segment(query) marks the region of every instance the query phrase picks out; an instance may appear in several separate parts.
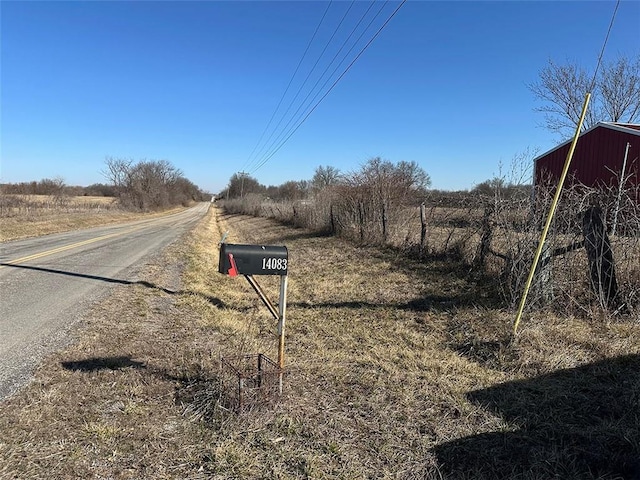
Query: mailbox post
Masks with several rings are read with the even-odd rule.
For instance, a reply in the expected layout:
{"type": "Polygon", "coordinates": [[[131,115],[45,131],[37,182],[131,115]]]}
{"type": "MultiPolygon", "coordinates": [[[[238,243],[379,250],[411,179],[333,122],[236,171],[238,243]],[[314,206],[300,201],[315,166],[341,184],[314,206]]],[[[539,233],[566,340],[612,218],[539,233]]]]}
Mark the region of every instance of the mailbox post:
{"type": "Polygon", "coordinates": [[[282,394],[282,386],[284,366],[284,344],[288,275],[288,249],[284,246],[274,246],[235,244],[228,244],[223,241],[220,245],[219,272],[234,277],[240,275],[244,276],[277,321],[278,347],[279,389],[279,393],[282,394]],[[253,275],[280,275],[280,296],[277,310],[273,305],[255,279],[253,275]]]}

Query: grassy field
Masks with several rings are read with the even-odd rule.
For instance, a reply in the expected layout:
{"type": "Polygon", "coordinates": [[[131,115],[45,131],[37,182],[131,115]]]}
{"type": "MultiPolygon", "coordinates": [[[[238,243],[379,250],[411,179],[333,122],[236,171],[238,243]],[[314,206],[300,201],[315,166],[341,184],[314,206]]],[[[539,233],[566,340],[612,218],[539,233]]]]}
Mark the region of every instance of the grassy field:
{"type": "MultiPolygon", "coordinates": [[[[419,262],[409,260],[391,251],[356,246],[341,240],[287,227],[268,219],[225,215],[212,208],[193,235],[144,267],[137,285],[115,287],[111,296],[94,307],[70,348],[48,359],[36,373],[32,384],[0,406],[0,478],[69,479],[443,479],[509,478],[630,479],[640,476],[640,323],[636,320],[578,319],[537,311],[526,314],[518,339],[510,341],[512,313],[496,309],[494,293],[482,278],[473,278],[464,267],[446,260],[419,262]],[[229,242],[287,245],[291,254],[284,395],[273,404],[256,405],[239,414],[230,411],[223,400],[229,391],[221,388],[219,358],[259,352],[276,358],[275,323],[244,279],[219,275],[217,244],[224,231],[230,231],[229,242]]],[[[277,278],[258,278],[273,300],[277,295],[277,278]]]]}
{"type": "Polygon", "coordinates": [[[131,212],[121,209],[116,199],[110,197],[82,196],[73,197],[65,196],[35,195],[15,195],[1,194],[0,199],[0,241],[8,241],[96,226],[139,219],[151,214],[131,212]]]}

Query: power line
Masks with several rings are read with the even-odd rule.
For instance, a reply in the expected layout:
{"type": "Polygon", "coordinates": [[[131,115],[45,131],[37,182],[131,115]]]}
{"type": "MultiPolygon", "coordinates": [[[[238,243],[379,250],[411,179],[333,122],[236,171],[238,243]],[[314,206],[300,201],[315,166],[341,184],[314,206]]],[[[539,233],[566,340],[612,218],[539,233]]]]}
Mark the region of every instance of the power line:
{"type": "Polygon", "coordinates": [[[616,15],[620,2],[620,0],[617,0],[617,2],[609,25],[608,29],[597,63],[596,67],[590,87],[590,91],[592,91],[595,85],[596,80],[598,71],[605,51],[606,46],[608,42],[609,36],[613,26],[616,15]]]}
{"type": "Polygon", "coordinates": [[[356,57],[352,61],[326,92],[290,133],[284,139],[280,144],[250,172],[253,173],[263,166],[274,156],[309,117],[352,67],[360,57],[369,47],[400,9],[405,4],[407,0],[403,0],[378,30],[374,35],[360,51],[356,57]]]}
{"type": "Polygon", "coordinates": [[[251,164],[249,161],[259,145],[270,126],[286,95],[295,77],[307,54],[331,6],[333,0],[331,0],[327,6],[307,46],[295,70],[290,79],[288,84],[277,105],[258,141],[249,156],[242,170],[249,167],[251,164]]]}
{"type": "MultiPolygon", "coordinates": [[[[368,9],[367,9],[342,45],[303,100],[296,110],[272,143],[268,147],[266,152],[260,159],[261,162],[265,157],[269,156],[272,150],[291,130],[290,126],[295,124],[299,120],[318,97],[331,78],[353,50],[369,28],[385,7],[389,0],[385,2],[372,19],[354,43],[316,93],[309,103],[306,103],[337,58],[364,20],[373,6],[375,2],[371,2],[368,9]],[[302,109],[302,114],[298,115],[302,109]]],[[[274,131],[270,138],[271,139],[275,133],[274,131]]]]}
{"type": "MultiPolygon", "coordinates": [[[[255,163],[263,158],[262,155],[265,150],[269,151],[273,144],[277,143],[277,138],[282,134],[280,133],[274,142],[269,145],[269,143],[284,120],[306,84],[329,46],[343,23],[354,4],[356,0],[352,0],[348,8],[343,15],[340,21],[318,57],[299,88],[294,97],[289,104],[286,110],[282,115],[278,123],[269,136],[251,164],[255,163]]],[[[286,130],[291,121],[290,119],[289,121],[283,130],[286,130]]],[[[295,116],[298,112],[300,108],[299,106],[294,115],[295,116]]],[[[308,94],[303,101],[303,104],[308,96],[308,94]]],[[[317,85],[317,81],[313,88],[317,85]]]]}

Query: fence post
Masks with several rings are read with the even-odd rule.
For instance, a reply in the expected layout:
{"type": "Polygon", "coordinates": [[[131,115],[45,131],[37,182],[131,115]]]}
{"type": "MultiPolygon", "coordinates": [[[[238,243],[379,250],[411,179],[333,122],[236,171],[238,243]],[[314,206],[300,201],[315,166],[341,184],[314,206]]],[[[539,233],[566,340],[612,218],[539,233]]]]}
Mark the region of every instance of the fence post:
{"type": "Polygon", "coordinates": [[[478,258],[477,262],[479,266],[484,267],[486,261],[486,257],[490,250],[491,242],[492,238],[491,217],[494,211],[494,205],[485,205],[483,217],[481,224],[481,236],[478,248],[478,258]]]}
{"type": "Polygon", "coordinates": [[[383,241],[386,245],[388,238],[388,210],[387,203],[384,199],[382,202],[382,231],[383,241]]]}
{"type": "Polygon", "coordinates": [[[548,242],[545,242],[544,246],[543,246],[537,272],[538,274],[536,281],[538,289],[540,301],[544,304],[547,304],[553,300],[554,291],[553,290],[552,267],[552,251],[548,242]]]}
{"type": "Polygon", "coordinates": [[[330,221],[331,233],[335,235],[336,233],[336,225],[334,211],[334,206],[332,203],[330,206],[330,221]]]}
{"type": "Polygon", "coordinates": [[[420,251],[421,255],[424,254],[426,247],[427,219],[426,218],[426,206],[424,202],[420,206],[421,233],[420,246],[420,251]]]}
{"type": "Polygon", "coordinates": [[[598,297],[603,307],[611,307],[618,293],[618,289],[615,272],[613,254],[608,236],[601,217],[601,211],[599,207],[590,207],[584,212],[582,225],[585,242],[585,247],[589,261],[591,285],[598,297]]]}
{"type": "Polygon", "coordinates": [[[365,222],[364,215],[364,206],[362,201],[361,200],[358,204],[359,221],[360,235],[360,241],[364,243],[364,220],[365,222]]]}

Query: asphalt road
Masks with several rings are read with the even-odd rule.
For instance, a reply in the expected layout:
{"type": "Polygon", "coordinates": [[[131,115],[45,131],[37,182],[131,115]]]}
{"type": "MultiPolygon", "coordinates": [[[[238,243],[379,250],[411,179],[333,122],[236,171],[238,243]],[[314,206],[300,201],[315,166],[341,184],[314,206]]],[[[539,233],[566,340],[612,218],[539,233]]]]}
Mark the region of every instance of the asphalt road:
{"type": "Polygon", "coordinates": [[[91,305],[108,292],[109,287],[119,284],[131,284],[139,280],[135,276],[136,267],[190,230],[207,211],[209,204],[203,203],[185,211],[153,219],[51,235],[30,239],[0,243],[0,400],[5,399],[30,380],[31,373],[45,355],[58,349],[65,344],[68,332],[83,316],[91,305]]]}

